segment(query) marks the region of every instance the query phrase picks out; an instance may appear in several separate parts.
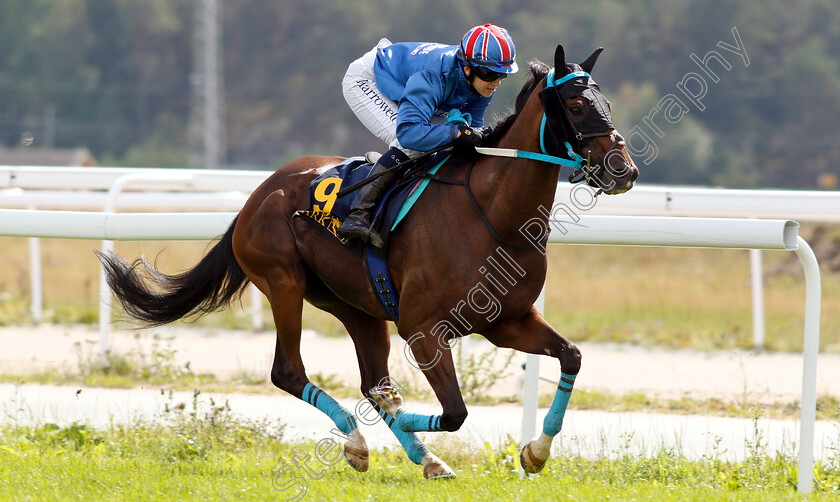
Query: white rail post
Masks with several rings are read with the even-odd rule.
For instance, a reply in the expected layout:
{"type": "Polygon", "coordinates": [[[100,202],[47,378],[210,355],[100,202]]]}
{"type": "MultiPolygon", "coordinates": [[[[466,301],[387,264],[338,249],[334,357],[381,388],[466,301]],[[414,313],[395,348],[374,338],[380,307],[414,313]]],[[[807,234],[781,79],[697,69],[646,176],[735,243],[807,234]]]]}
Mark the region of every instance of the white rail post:
{"type": "MultiPolygon", "coordinates": [[[[818,264],[815,255],[806,241],[797,235],[799,223],[789,220],[759,220],[710,218],[612,217],[583,214],[570,230],[560,235],[556,232],[549,237],[549,242],[572,244],[622,245],[665,247],[696,247],[730,249],[771,249],[795,251],[803,265],[806,283],[806,298],[803,347],[803,370],[800,426],[801,430],[797,490],[803,493],[811,491],[813,487],[813,459],[816,406],[816,368],[819,346],[821,283],[818,264]]],[[[552,223],[566,224],[570,222],[552,220],[552,223]]]]}
{"type": "Polygon", "coordinates": [[[256,332],[262,331],[264,325],[263,320],[263,295],[255,285],[253,283],[249,286],[251,302],[251,322],[252,330],[256,332]]]}
{"type": "Polygon", "coordinates": [[[762,251],[758,249],[750,249],[751,279],[751,283],[753,314],[753,327],[754,349],[757,353],[763,350],[765,341],[765,322],[763,284],[763,274],[762,251]]]}
{"type": "MultiPolygon", "coordinates": [[[[166,183],[190,183],[193,179],[193,175],[187,172],[147,171],[126,174],[115,181],[109,189],[103,213],[115,213],[116,200],[119,195],[128,184],[139,181],[148,181],[166,183]]],[[[111,348],[109,327],[111,319],[111,303],[112,297],[104,266],[100,270],[100,289],[99,320],[100,342],[100,361],[103,367],[109,366],[108,354],[111,348]]],[[[102,252],[107,255],[114,250],[114,240],[103,240],[101,248],[102,252]]]]}
{"type": "Polygon", "coordinates": [[[803,265],[806,285],[806,300],[804,322],[802,393],[800,423],[800,445],[797,490],[802,493],[810,492],[813,488],[814,446],[814,434],[816,415],[816,383],[821,306],[821,280],[818,262],[812,250],[808,244],[802,237],[797,237],[798,247],[795,251],[803,265]]]}
{"type": "Polygon", "coordinates": [[[30,306],[33,325],[38,325],[42,322],[43,316],[43,282],[41,262],[40,238],[29,238],[30,278],[31,291],[30,306]]]}
{"type": "MultiPolygon", "coordinates": [[[[30,269],[30,312],[33,324],[37,326],[41,323],[43,316],[43,285],[41,257],[40,239],[36,237],[30,237],[28,241],[30,269]]],[[[29,209],[36,210],[35,206],[29,206],[29,209]]]]}

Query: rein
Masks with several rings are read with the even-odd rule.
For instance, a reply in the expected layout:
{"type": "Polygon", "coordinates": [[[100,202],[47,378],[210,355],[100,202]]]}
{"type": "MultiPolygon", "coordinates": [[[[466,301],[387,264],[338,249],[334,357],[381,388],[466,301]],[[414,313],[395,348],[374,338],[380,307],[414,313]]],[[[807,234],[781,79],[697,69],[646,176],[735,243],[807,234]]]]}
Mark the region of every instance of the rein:
{"type": "MultiPolygon", "coordinates": [[[[574,150],[568,140],[563,142],[568,158],[561,157],[549,154],[545,145],[546,126],[548,121],[545,109],[541,121],[539,137],[541,153],[512,149],[481,147],[475,147],[476,151],[482,155],[530,159],[571,168],[575,171],[569,177],[569,182],[574,183],[585,182],[589,183],[595,170],[591,165],[589,157],[585,159],[574,150]]],[[[623,144],[624,140],[622,136],[616,132],[581,133],[575,125],[566,107],[562,105],[564,123],[572,132],[579,145],[585,139],[603,136],[613,136],[613,143],[609,150],[613,150],[618,145],[623,144]]],[[[585,71],[578,71],[572,72],[558,79],[554,78],[556,68],[552,68],[546,76],[545,89],[553,88],[561,104],[564,102],[559,90],[562,85],[575,78],[584,78],[591,79],[591,75],[585,71]]],[[[604,189],[599,189],[595,196],[602,193],[604,189]]]]}
{"type": "MultiPolygon", "coordinates": [[[[482,155],[529,159],[572,168],[576,171],[570,176],[569,181],[573,183],[589,181],[593,171],[589,157],[585,159],[573,149],[569,141],[563,141],[568,158],[561,157],[549,154],[545,146],[545,134],[547,118],[544,110],[540,128],[540,152],[533,152],[514,149],[483,147],[475,147],[475,151],[482,155]]],[[[486,216],[470,187],[470,178],[477,159],[473,159],[466,171],[463,181],[425,172],[416,161],[432,153],[431,151],[408,162],[415,163],[414,169],[410,169],[405,175],[428,179],[440,183],[463,186],[471,203],[490,234],[497,242],[517,250],[527,250],[533,248],[533,245],[519,245],[506,240],[496,230],[486,216]]],[[[566,107],[562,105],[563,118],[578,142],[592,137],[616,135],[611,150],[624,139],[616,133],[603,132],[583,134],[576,128],[566,107]]],[[[580,71],[570,73],[559,79],[554,79],[554,69],[551,69],[546,77],[545,88],[553,88],[560,98],[558,87],[572,79],[582,77],[591,78],[588,72],[580,71]]],[[[452,110],[446,124],[470,123],[470,118],[468,114],[461,115],[457,110],[452,110]]],[[[372,180],[371,177],[341,191],[338,195],[341,196],[372,180]]],[[[452,143],[436,148],[435,151],[451,148],[452,143]]],[[[404,163],[394,167],[405,167],[404,163]]],[[[603,191],[599,189],[596,196],[603,191]]]]}
{"type": "MultiPolygon", "coordinates": [[[[515,149],[483,147],[475,147],[476,152],[484,155],[528,159],[572,168],[575,172],[568,178],[571,183],[589,182],[593,172],[589,157],[585,159],[575,151],[569,141],[564,141],[566,158],[548,154],[545,144],[547,117],[544,109],[540,127],[540,152],[533,152],[515,149]]],[[[584,134],[575,126],[560,94],[559,87],[572,79],[582,77],[591,78],[590,73],[583,71],[572,72],[558,79],[554,79],[555,69],[553,68],[547,73],[545,88],[553,88],[560,101],[564,120],[579,144],[585,139],[602,136],[615,136],[614,142],[610,150],[624,140],[618,133],[601,132],[584,134]]],[[[463,185],[471,202],[491,236],[498,242],[509,247],[520,250],[531,249],[532,245],[518,245],[505,240],[494,228],[485,215],[470,188],[469,182],[476,160],[473,160],[466,172],[463,182],[446,179],[440,179],[435,175],[424,175],[436,181],[454,184],[463,185]]],[[[595,196],[599,195],[603,190],[599,189],[595,196]]]]}

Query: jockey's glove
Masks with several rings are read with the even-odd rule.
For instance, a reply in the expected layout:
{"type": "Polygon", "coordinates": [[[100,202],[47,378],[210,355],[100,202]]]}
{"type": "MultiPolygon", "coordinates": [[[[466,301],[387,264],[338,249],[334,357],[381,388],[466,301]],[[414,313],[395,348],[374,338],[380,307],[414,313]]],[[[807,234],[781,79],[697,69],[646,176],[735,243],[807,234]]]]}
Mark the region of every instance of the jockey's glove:
{"type": "Polygon", "coordinates": [[[459,134],[453,142],[455,146],[469,148],[481,145],[484,138],[482,130],[465,125],[458,125],[459,134]]]}

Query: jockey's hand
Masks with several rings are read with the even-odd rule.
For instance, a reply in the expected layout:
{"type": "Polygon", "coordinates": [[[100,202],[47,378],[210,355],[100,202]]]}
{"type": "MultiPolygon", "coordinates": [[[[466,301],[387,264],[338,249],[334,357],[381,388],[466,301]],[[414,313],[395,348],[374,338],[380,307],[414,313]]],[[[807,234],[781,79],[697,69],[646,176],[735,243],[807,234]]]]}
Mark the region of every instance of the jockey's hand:
{"type": "Polygon", "coordinates": [[[454,142],[455,146],[459,147],[470,148],[481,145],[484,138],[483,133],[480,129],[474,128],[464,125],[460,125],[458,128],[459,133],[454,142]]]}

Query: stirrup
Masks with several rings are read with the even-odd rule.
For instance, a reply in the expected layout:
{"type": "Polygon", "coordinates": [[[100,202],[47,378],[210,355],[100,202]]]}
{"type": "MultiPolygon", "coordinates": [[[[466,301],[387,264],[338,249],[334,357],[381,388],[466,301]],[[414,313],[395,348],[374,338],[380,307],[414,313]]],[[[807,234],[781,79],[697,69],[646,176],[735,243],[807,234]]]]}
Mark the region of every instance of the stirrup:
{"type": "Polygon", "coordinates": [[[337,229],[337,234],[342,237],[350,239],[357,238],[366,242],[369,240],[370,224],[366,219],[356,217],[351,214],[345,220],[337,229]]]}
{"type": "Polygon", "coordinates": [[[379,160],[382,156],[382,154],[378,152],[374,151],[368,151],[370,152],[366,152],[365,157],[366,162],[371,163],[369,164],[375,165],[379,160]]]}
{"type": "Polygon", "coordinates": [[[384,244],[382,237],[374,230],[366,226],[361,226],[349,228],[342,228],[343,225],[337,229],[338,236],[348,239],[358,239],[375,247],[382,248],[384,244]]]}

